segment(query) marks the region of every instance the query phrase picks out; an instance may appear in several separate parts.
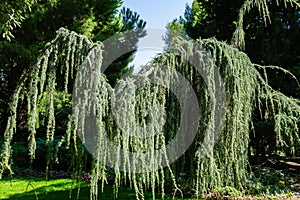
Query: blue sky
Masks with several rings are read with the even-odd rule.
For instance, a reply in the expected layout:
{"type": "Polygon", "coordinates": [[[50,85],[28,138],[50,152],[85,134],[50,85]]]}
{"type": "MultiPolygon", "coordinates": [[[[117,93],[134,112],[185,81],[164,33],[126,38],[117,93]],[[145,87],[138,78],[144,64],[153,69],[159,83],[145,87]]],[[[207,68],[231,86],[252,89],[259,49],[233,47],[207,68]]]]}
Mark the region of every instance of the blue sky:
{"type": "Polygon", "coordinates": [[[185,9],[185,5],[187,4],[191,5],[192,0],[124,0],[123,6],[130,8],[133,11],[139,14],[141,19],[145,20],[147,23],[146,27],[150,32],[149,36],[144,39],[145,41],[142,40],[133,62],[133,63],[137,69],[141,65],[145,64],[153,58],[157,53],[162,51],[164,44],[164,42],[160,39],[157,34],[164,35],[165,28],[166,24],[173,21],[173,19],[177,18],[181,15],[183,15],[185,9]],[[156,43],[151,45],[151,41],[156,43]]]}

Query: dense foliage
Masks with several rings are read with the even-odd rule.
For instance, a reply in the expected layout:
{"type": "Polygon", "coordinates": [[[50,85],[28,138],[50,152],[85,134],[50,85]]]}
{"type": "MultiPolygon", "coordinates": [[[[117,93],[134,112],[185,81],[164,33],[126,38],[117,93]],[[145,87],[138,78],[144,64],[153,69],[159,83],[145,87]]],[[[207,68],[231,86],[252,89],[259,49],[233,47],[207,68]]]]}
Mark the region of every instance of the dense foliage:
{"type": "MultiPolygon", "coordinates": [[[[158,190],[164,199],[165,192],[173,192],[174,197],[188,191],[198,198],[204,193],[209,192],[216,188],[226,188],[220,191],[227,193],[236,192],[235,188],[241,190],[248,186],[251,175],[248,170],[249,164],[248,150],[250,133],[253,123],[253,109],[257,108],[262,119],[274,121],[274,135],[278,149],[294,154],[300,143],[299,133],[300,101],[273,89],[269,84],[267,71],[270,67],[259,64],[255,64],[243,50],[245,46],[244,29],[244,16],[254,7],[260,8],[262,19],[269,19],[269,15],[267,1],[248,0],[241,5],[231,45],[213,38],[190,40],[171,32],[168,39],[169,49],[158,57],[151,65],[144,67],[144,74],[130,76],[118,82],[116,89],[112,87],[102,70],[107,63],[106,59],[110,49],[99,41],[95,42],[86,36],[63,28],[58,30],[54,39],[47,43],[37,58],[36,62],[22,74],[19,82],[16,86],[9,106],[9,114],[0,157],[0,176],[6,170],[13,174],[12,142],[17,133],[20,112],[26,112],[26,125],[29,143],[28,152],[32,163],[36,155],[38,125],[43,124],[47,147],[46,170],[52,162],[58,161],[56,155],[63,144],[72,153],[71,161],[74,179],[79,180],[83,169],[86,165],[87,148],[93,157],[90,163],[91,178],[90,199],[98,199],[99,185],[103,191],[109,173],[114,169],[114,192],[116,196],[121,184],[128,184],[135,189],[137,199],[145,199],[145,191],[150,189],[154,198],[158,190]],[[168,148],[168,144],[176,134],[182,121],[189,121],[189,116],[181,113],[200,114],[200,120],[190,122],[197,123],[196,138],[186,153],[172,164],[172,158],[177,154],[168,148]],[[175,72],[180,72],[191,85],[199,103],[199,110],[183,105],[167,88],[175,84],[184,84],[175,72]],[[67,131],[59,140],[55,140],[57,123],[55,99],[62,98],[66,105],[70,98],[67,93],[73,88],[73,111],[65,124],[67,131]],[[221,88],[227,101],[218,102],[220,95],[217,88],[221,88]],[[207,140],[214,140],[218,137],[213,147],[202,145],[207,140]],[[195,62],[203,64],[203,69],[199,72],[192,66],[195,62]],[[221,127],[216,117],[218,112],[224,112],[220,121],[224,122],[221,127]],[[136,84],[137,79],[144,87],[138,88],[136,84]],[[164,115],[168,116],[166,124],[162,119],[164,115]],[[157,84],[150,84],[154,77],[157,84]],[[159,64],[164,64],[166,68],[162,69],[159,64]],[[208,54],[212,59],[207,60],[208,54]]],[[[134,20],[125,22],[129,27],[144,26],[142,22],[138,22],[138,17],[123,9],[122,14],[134,20]]],[[[175,146],[181,146],[183,141],[190,140],[189,135],[184,134],[175,139],[175,146]]],[[[120,34],[114,46],[121,48],[127,35],[120,34]]],[[[179,96],[192,100],[188,90],[182,90],[179,96]]],[[[174,28],[184,32],[184,27],[177,23],[174,28]]],[[[133,43],[142,35],[138,31],[133,43]]],[[[286,0],[299,8],[297,2],[286,0]]],[[[283,68],[271,67],[287,73],[283,68]]],[[[185,127],[184,131],[189,132],[189,127],[185,127]]],[[[98,34],[90,32],[96,38],[98,34]]]]}
{"type": "MultiPolygon", "coordinates": [[[[194,39],[203,38],[214,37],[221,41],[232,42],[235,40],[242,43],[236,43],[247,54],[253,63],[270,66],[266,71],[258,69],[261,74],[267,73],[268,77],[268,82],[273,88],[282,92],[286,95],[296,98],[300,98],[300,91],[299,82],[294,78],[296,77],[299,81],[300,75],[299,45],[295,42],[300,40],[299,2],[293,1],[266,1],[265,3],[257,1],[252,1],[258,5],[256,9],[249,9],[249,4],[251,7],[251,1],[248,1],[248,6],[241,1],[216,1],[194,0],[192,6],[187,6],[184,16],[177,19],[168,25],[169,29],[179,31],[194,39]],[[279,66],[294,74],[293,76],[285,71],[272,66],[279,66]]],[[[251,163],[264,163],[267,157],[273,155],[291,155],[285,151],[289,149],[288,145],[284,150],[276,148],[276,138],[273,138],[275,122],[271,119],[264,119],[260,116],[260,112],[256,109],[253,116],[255,132],[251,132],[251,145],[249,153],[252,156],[251,163]]],[[[298,147],[296,151],[298,155],[300,151],[298,147]]]]}
{"type": "MultiPolygon", "coordinates": [[[[145,27],[145,22],[139,18],[139,15],[127,8],[120,8],[121,4],[121,0],[88,0],[84,1],[62,0],[57,1],[27,1],[31,6],[31,12],[17,12],[23,19],[19,26],[9,31],[15,37],[10,41],[4,39],[0,39],[0,126],[3,131],[8,115],[7,111],[8,103],[8,99],[12,94],[15,87],[23,71],[29,68],[29,66],[36,62],[37,57],[40,55],[40,50],[55,37],[56,32],[60,27],[64,27],[76,32],[87,36],[94,41],[102,41],[114,35],[115,33],[145,27]]],[[[129,62],[132,61],[134,52],[130,52],[117,60],[106,70],[106,74],[111,84],[114,85],[117,79],[130,70],[129,62]]],[[[11,16],[13,20],[18,21],[9,13],[11,9],[16,10],[16,7],[24,6],[21,1],[1,1],[0,5],[5,11],[1,20],[6,20],[6,14],[11,16]]],[[[57,79],[63,79],[64,74],[58,72],[57,79]]],[[[61,89],[64,88],[64,83],[60,82],[63,84],[57,86],[61,89]]],[[[68,92],[72,93],[72,83],[68,90],[68,92]]]]}
{"type": "MultiPolygon", "coordinates": [[[[289,2],[272,0],[266,2],[265,6],[262,2],[259,9],[246,9],[242,22],[245,40],[245,51],[253,62],[262,65],[274,65],[282,67],[289,70],[299,78],[300,76],[299,71],[300,61],[298,56],[300,51],[299,46],[296,41],[300,41],[300,23],[299,19],[300,15],[298,4],[297,2],[287,1],[289,2]],[[265,18],[258,14],[260,12],[268,14],[265,18]]],[[[243,5],[243,1],[234,0],[228,1],[215,0],[211,1],[201,0],[195,0],[191,7],[187,6],[185,12],[184,17],[180,17],[168,26],[173,26],[173,29],[178,29],[186,34],[193,39],[214,37],[221,41],[231,42],[233,33],[234,33],[239,22],[237,19],[239,14],[239,8],[243,5]]],[[[289,96],[300,97],[298,84],[288,75],[276,70],[268,71],[270,84],[275,88],[280,90],[289,96]],[[293,90],[289,89],[293,86],[293,90]]]]}

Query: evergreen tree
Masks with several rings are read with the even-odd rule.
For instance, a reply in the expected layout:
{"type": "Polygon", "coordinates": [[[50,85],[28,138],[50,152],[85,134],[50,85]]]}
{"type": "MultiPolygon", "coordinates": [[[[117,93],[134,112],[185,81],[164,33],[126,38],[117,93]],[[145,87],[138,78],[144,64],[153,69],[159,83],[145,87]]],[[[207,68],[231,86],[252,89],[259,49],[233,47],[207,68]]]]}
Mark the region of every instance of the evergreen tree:
{"type": "MultiPolygon", "coordinates": [[[[300,98],[300,88],[299,83],[296,79],[300,80],[300,47],[296,41],[300,41],[300,17],[299,6],[294,6],[298,4],[294,2],[279,1],[274,0],[265,2],[265,8],[262,2],[261,6],[255,9],[247,10],[244,14],[242,22],[243,29],[244,45],[243,51],[249,56],[252,62],[262,65],[279,66],[294,74],[295,78],[282,70],[271,68],[264,70],[258,69],[262,74],[266,73],[268,76],[268,82],[273,88],[282,92],[288,96],[292,96],[296,98],[300,98]]],[[[194,39],[214,37],[220,41],[231,42],[237,26],[239,26],[239,16],[240,8],[244,5],[244,2],[236,0],[225,1],[219,0],[208,1],[204,0],[194,0],[191,7],[186,5],[184,17],[180,17],[172,22],[169,26],[169,30],[174,29],[194,39]],[[176,27],[180,27],[179,31],[176,27]]],[[[259,111],[255,110],[253,115],[256,135],[251,131],[251,144],[250,149],[255,148],[252,152],[256,152],[251,160],[254,163],[261,162],[265,162],[266,156],[283,152],[277,152],[276,143],[278,139],[273,136],[274,132],[274,121],[270,119],[266,120],[261,117],[259,111]],[[259,151],[260,157],[257,157],[259,151]]]]}
{"type": "MultiPolygon", "coordinates": [[[[173,191],[174,197],[186,189],[198,198],[217,187],[231,186],[241,190],[245,189],[250,180],[248,157],[249,134],[253,120],[252,115],[255,107],[260,110],[262,118],[274,120],[276,142],[279,149],[288,151],[293,154],[300,143],[299,133],[300,101],[273,89],[268,82],[267,71],[269,67],[253,63],[247,54],[242,51],[245,43],[243,35],[243,18],[247,12],[255,7],[260,8],[262,19],[269,19],[267,1],[246,0],[240,10],[231,45],[213,38],[192,40],[175,36],[168,38],[169,49],[152,62],[151,70],[145,69],[145,73],[120,81],[118,89],[113,89],[101,71],[105,57],[105,46],[100,42],[95,43],[85,36],[62,28],[58,30],[55,38],[45,46],[35,64],[22,74],[20,82],[14,91],[10,105],[10,115],[7,121],[0,158],[0,177],[6,169],[11,172],[12,160],[12,141],[17,132],[19,104],[26,97],[28,114],[27,122],[30,160],[34,160],[36,147],[36,123],[38,119],[39,107],[45,93],[47,102],[46,131],[48,152],[53,153],[56,122],[55,117],[54,96],[61,81],[66,88],[69,79],[75,79],[73,112],[69,119],[67,130],[57,147],[65,143],[72,151],[73,176],[79,180],[84,165],[85,147],[90,149],[93,156],[91,171],[90,200],[98,199],[99,185],[103,188],[109,173],[107,166],[113,167],[114,173],[115,195],[122,183],[129,183],[135,190],[137,199],[145,199],[145,190],[152,188],[153,199],[158,188],[163,199],[168,185],[173,191]],[[190,141],[191,145],[185,155],[173,165],[170,163],[174,157],[178,159],[178,151],[185,141],[190,141]],[[179,84],[179,95],[175,96],[165,88],[179,84]],[[76,77],[72,77],[69,72],[79,70],[78,66],[82,66],[76,77]],[[196,134],[195,139],[191,141],[190,132],[193,127],[196,134]],[[164,114],[171,116],[171,121],[164,123],[164,114]],[[182,128],[183,134],[177,135],[183,120],[185,126],[182,128]],[[199,104],[199,109],[189,102],[193,99],[199,104]],[[57,73],[64,73],[63,80],[57,79],[57,73]],[[191,65],[195,62],[201,66],[197,69],[191,65]],[[149,84],[154,76],[157,84],[149,84]],[[182,85],[191,85],[192,89],[183,88],[182,85]],[[137,88],[136,81],[145,87],[137,88]],[[179,72],[186,78],[180,80],[179,72]],[[165,65],[165,71],[161,70],[161,64],[165,65]],[[200,115],[194,119],[189,117],[200,115]],[[286,145],[291,148],[285,150],[286,145]],[[170,148],[170,143],[175,148],[170,148]]],[[[300,8],[296,0],[284,0],[293,4],[300,8]]],[[[289,73],[278,66],[273,68],[289,73]]],[[[175,30],[182,30],[180,26],[173,26],[175,30]]],[[[121,37],[119,43],[123,44],[125,39],[121,37]]]]}
{"type": "MultiPolygon", "coordinates": [[[[22,72],[34,63],[42,48],[55,36],[56,32],[60,27],[64,27],[76,32],[87,36],[94,41],[102,41],[110,37],[119,32],[135,29],[144,28],[146,23],[140,19],[138,14],[127,8],[119,9],[123,2],[120,0],[85,0],[81,1],[67,0],[60,0],[56,1],[26,1],[29,5],[25,8],[31,9],[23,12],[18,12],[20,20],[12,21],[20,25],[6,32],[12,40],[10,41],[4,38],[0,41],[0,97],[0,105],[1,109],[0,122],[4,128],[3,121],[7,116],[6,108],[8,100],[14,89],[22,72]]],[[[129,63],[133,58],[135,52],[131,52],[111,64],[111,65],[105,72],[111,84],[115,84],[116,80],[124,74],[130,71],[129,63]]],[[[24,5],[22,1],[5,1],[0,3],[2,11],[4,15],[0,20],[5,20],[11,11],[20,8],[24,5]]],[[[63,79],[63,74],[57,74],[57,79],[63,79]]],[[[62,84],[58,86],[63,90],[65,86],[62,84]]],[[[70,86],[68,92],[72,92],[72,86],[70,86]]],[[[3,29],[4,32],[9,30],[3,29]]]]}
{"type": "MultiPolygon", "coordinates": [[[[264,65],[274,65],[282,67],[292,72],[296,77],[300,78],[300,59],[298,55],[300,54],[300,47],[296,41],[300,41],[300,10],[291,4],[284,1],[273,0],[267,2],[269,17],[264,20],[259,13],[259,9],[252,9],[244,16],[245,45],[246,43],[245,51],[253,62],[264,65]]],[[[214,37],[221,41],[225,41],[229,43],[235,30],[239,13],[239,8],[243,5],[243,1],[235,0],[226,1],[218,0],[206,1],[208,0],[194,0],[191,7],[187,5],[184,16],[172,22],[181,24],[184,28],[183,32],[193,39],[214,37]]],[[[270,77],[269,81],[272,86],[290,96],[300,97],[300,89],[297,84],[290,76],[275,70],[268,71],[270,77]]]]}

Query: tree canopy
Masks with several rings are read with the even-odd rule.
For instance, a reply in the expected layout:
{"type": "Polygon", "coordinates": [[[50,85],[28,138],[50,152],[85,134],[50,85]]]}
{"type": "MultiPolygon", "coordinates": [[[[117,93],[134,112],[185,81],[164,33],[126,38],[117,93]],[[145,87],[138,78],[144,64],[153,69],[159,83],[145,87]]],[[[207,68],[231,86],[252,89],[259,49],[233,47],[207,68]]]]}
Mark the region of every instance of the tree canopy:
{"type": "MultiPolygon", "coordinates": [[[[273,65],[282,67],[289,70],[299,78],[300,76],[299,71],[300,61],[299,56],[300,48],[296,41],[300,41],[300,20],[299,3],[295,1],[281,1],[274,0],[266,2],[260,6],[254,9],[246,9],[242,22],[245,35],[245,51],[254,63],[265,65],[273,65]],[[269,15],[264,18],[263,15],[269,15]]],[[[182,31],[193,39],[214,37],[221,41],[231,42],[233,34],[238,24],[239,10],[244,2],[236,0],[226,1],[215,0],[211,1],[201,0],[194,0],[191,6],[187,6],[185,12],[184,16],[179,18],[172,23],[175,24],[180,24],[182,31]]],[[[290,79],[290,76],[286,76],[279,71],[275,70],[268,71],[270,83],[273,87],[282,91],[289,96],[300,97],[299,88],[296,82],[290,79]],[[291,85],[294,89],[290,90],[291,85]]]]}
{"type": "MultiPolygon", "coordinates": [[[[94,41],[102,41],[110,37],[119,32],[135,29],[144,28],[146,24],[143,20],[139,18],[139,15],[128,8],[120,8],[123,3],[119,0],[88,0],[84,1],[62,0],[56,1],[24,1],[1,1],[1,8],[4,13],[0,20],[7,20],[7,16],[11,16],[13,21],[3,22],[3,31],[9,31],[5,28],[7,23],[16,23],[19,25],[9,30],[10,40],[4,38],[0,40],[0,80],[1,84],[0,88],[1,92],[0,99],[1,114],[0,121],[4,128],[4,119],[7,118],[7,99],[12,93],[23,71],[35,62],[42,48],[55,37],[56,32],[60,27],[64,27],[81,34],[85,35],[94,41]],[[17,16],[12,15],[15,9],[20,19],[16,19],[17,16]],[[27,10],[17,12],[16,9],[25,9],[27,10]],[[11,35],[15,36],[12,39],[11,35]]],[[[129,62],[133,59],[134,52],[131,52],[116,61],[107,69],[106,74],[111,84],[115,84],[117,79],[130,70],[129,62]]],[[[59,80],[65,75],[57,74],[59,80]]],[[[70,87],[68,92],[72,92],[72,87],[70,87]]],[[[65,87],[61,84],[61,88],[65,87]]]]}
{"type": "MultiPolygon", "coordinates": [[[[6,169],[12,174],[13,159],[12,141],[19,134],[18,129],[20,112],[26,112],[26,126],[27,130],[29,161],[34,162],[37,144],[37,127],[42,111],[45,125],[43,133],[46,138],[47,152],[47,171],[51,162],[58,162],[57,153],[63,144],[72,152],[71,164],[74,179],[80,180],[81,173],[86,164],[85,156],[92,155],[89,166],[91,174],[90,199],[98,199],[98,188],[104,188],[110,173],[114,173],[113,180],[116,195],[121,184],[127,184],[134,188],[137,199],[145,199],[145,190],[151,190],[154,198],[158,190],[163,197],[169,192],[176,196],[182,196],[184,192],[189,192],[197,198],[217,187],[229,186],[242,190],[248,187],[250,179],[248,150],[254,110],[257,108],[262,119],[274,121],[274,135],[278,149],[294,155],[300,143],[299,133],[300,101],[270,87],[268,72],[269,68],[292,74],[283,68],[255,63],[244,50],[247,46],[244,33],[247,29],[245,22],[247,13],[255,8],[259,8],[261,22],[267,22],[270,16],[268,1],[247,0],[237,9],[232,9],[237,15],[235,27],[230,38],[231,43],[222,41],[217,38],[198,38],[193,40],[184,35],[179,35],[171,31],[173,29],[188,33],[184,20],[170,24],[169,47],[149,65],[144,67],[144,73],[123,77],[114,87],[102,70],[109,63],[108,56],[114,48],[119,49],[129,45],[131,50],[138,38],[146,34],[140,30],[116,35],[110,46],[102,40],[105,34],[110,35],[113,31],[106,32],[108,27],[116,28],[115,23],[124,22],[119,27],[124,30],[145,26],[137,16],[124,8],[116,21],[114,17],[106,26],[96,26],[83,35],[77,23],[84,23],[88,21],[77,18],[66,28],[75,27],[74,31],[59,27],[54,36],[35,57],[35,61],[21,73],[19,81],[12,94],[0,157],[0,177],[6,169]],[[55,95],[59,92],[73,90],[72,112],[68,118],[65,133],[56,145],[54,142],[57,120],[55,114],[55,95]],[[180,151],[185,144],[189,146],[180,151]]],[[[214,17],[215,11],[209,14],[201,11],[201,4],[194,3],[194,10],[197,14],[191,26],[197,26],[198,20],[214,17]]],[[[297,1],[285,0],[284,3],[290,3],[299,8],[297,1]]],[[[53,21],[58,20],[59,13],[54,12],[53,21]]],[[[93,1],[96,9],[98,4],[93,1]]],[[[208,0],[203,3],[210,4],[208,0]]],[[[68,5],[69,1],[63,1],[68,5]]]]}
{"type": "MultiPolygon", "coordinates": [[[[300,77],[299,70],[300,63],[299,56],[299,46],[296,41],[300,40],[299,5],[298,1],[267,1],[264,5],[263,1],[215,1],[195,0],[191,6],[186,6],[185,14],[168,25],[169,29],[174,31],[180,32],[194,39],[201,38],[215,37],[217,39],[228,43],[237,42],[235,46],[241,49],[248,55],[252,62],[262,65],[269,65],[270,67],[264,70],[258,69],[261,74],[267,73],[268,78],[268,82],[273,88],[282,92],[287,96],[300,97],[300,90],[299,83],[300,77]],[[249,7],[249,6],[257,4],[257,8],[249,9],[249,7]],[[279,66],[285,70],[274,67],[279,66]],[[293,73],[292,76],[289,72],[293,73]]],[[[251,145],[250,149],[254,148],[255,152],[266,152],[261,154],[262,158],[259,158],[255,153],[252,155],[254,163],[264,162],[267,156],[280,154],[275,144],[277,139],[272,136],[275,125],[273,119],[263,119],[260,114],[257,108],[253,114],[254,122],[254,130],[251,134],[251,145]]]]}

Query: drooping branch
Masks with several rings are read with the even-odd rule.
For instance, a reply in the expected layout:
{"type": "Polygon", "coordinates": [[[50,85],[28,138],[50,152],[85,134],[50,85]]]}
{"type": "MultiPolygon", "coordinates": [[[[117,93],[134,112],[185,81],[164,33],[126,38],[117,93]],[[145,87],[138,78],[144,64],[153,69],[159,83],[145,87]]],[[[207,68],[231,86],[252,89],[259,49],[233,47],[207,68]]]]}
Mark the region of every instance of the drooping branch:
{"type": "Polygon", "coordinates": [[[16,131],[17,127],[16,120],[17,122],[17,108],[20,101],[20,97],[26,97],[27,103],[28,119],[27,121],[29,134],[28,138],[29,142],[29,154],[32,161],[35,157],[36,144],[35,140],[36,126],[38,118],[38,110],[37,108],[44,91],[47,93],[48,102],[48,111],[47,140],[47,145],[53,141],[53,136],[55,128],[54,110],[53,101],[53,95],[56,89],[57,81],[56,77],[60,73],[64,73],[64,83],[59,83],[65,85],[65,90],[67,90],[70,77],[72,78],[73,72],[77,70],[87,54],[88,50],[92,47],[93,43],[88,38],[62,28],[57,31],[56,38],[47,44],[43,50],[35,65],[34,65],[24,72],[16,89],[12,96],[12,100],[10,110],[11,115],[8,122],[4,135],[4,142],[3,147],[1,150],[1,156],[0,161],[1,165],[0,174],[2,174],[5,169],[11,169],[11,142],[16,131]]]}
{"type": "Polygon", "coordinates": [[[48,116],[46,135],[48,148],[52,145],[55,132],[55,124],[53,96],[57,90],[68,91],[68,84],[74,81],[73,92],[73,110],[66,133],[59,145],[66,142],[74,154],[75,163],[74,172],[79,178],[83,163],[82,157],[86,149],[93,155],[90,199],[97,199],[99,181],[102,189],[107,181],[107,168],[113,168],[115,176],[116,195],[120,184],[127,183],[136,190],[136,199],[145,199],[145,190],[151,189],[154,195],[158,187],[164,197],[165,186],[167,182],[171,183],[174,193],[181,191],[179,177],[187,173],[183,179],[191,182],[198,197],[207,190],[226,185],[243,189],[249,177],[247,169],[248,163],[247,153],[253,109],[264,104],[267,110],[263,117],[275,119],[275,130],[279,146],[287,145],[294,146],[299,143],[299,130],[300,102],[274,90],[268,84],[266,76],[262,76],[246,54],[227,44],[212,38],[195,41],[187,40],[181,37],[172,37],[169,50],[157,58],[145,73],[126,77],[120,81],[114,89],[108,83],[101,70],[104,50],[102,43],[94,44],[85,37],[61,28],[57,33],[57,37],[46,46],[37,62],[21,80],[12,98],[11,113],[5,133],[4,143],[1,153],[1,174],[6,169],[11,170],[11,143],[17,127],[16,121],[20,98],[26,97],[28,113],[29,143],[30,157],[34,160],[36,123],[38,122],[38,105],[42,97],[46,92],[48,116]],[[197,125],[196,135],[184,152],[177,152],[186,141],[191,140],[189,133],[193,131],[188,125],[182,129],[184,134],[177,136],[182,123],[197,125]],[[220,106],[218,101],[222,94],[216,92],[218,88],[223,88],[226,95],[224,105],[220,106]],[[222,111],[225,105],[223,122],[221,128],[216,117],[222,111]],[[188,104],[196,97],[197,106],[191,108],[188,104]],[[61,73],[64,78],[61,84],[57,78],[61,73]],[[199,72],[192,64],[200,65],[199,72]],[[213,145],[206,145],[209,141],[213,141],[213,145]],[[201,117],[193,119],[197,114],[201,117]],[[162,63],[166,68],[161,68],[162,63]],[[174,94],[177,87],[178,93],[174,94]],[[170,148],[171,143],[174,147],[170,148]]]}
{"type": "MultiPolygon", "coordinates": [[[[236,29],[232,36],[231,45],[241,50],[245,50],[245,38],[244,23],[244,19],[245,15],[251,11],[254,7],[257,7],[262,18],[266,26],[268,22],[271,23],[271,19],[268,4],[271,1],[265,0],[245,0],[243,4],[239,10],[238,15],[236,27],[236,29]]],[[[300,8],[300,3],[296,0],[285,0],[283,1],[286,8],[289,3],[293,8],[295,6],[296,9],[300,8]]],[[[276,1],[277,6],[279,6],[279,1],[277,0],[276,1]]]]}

